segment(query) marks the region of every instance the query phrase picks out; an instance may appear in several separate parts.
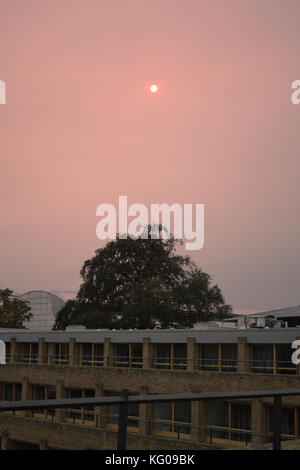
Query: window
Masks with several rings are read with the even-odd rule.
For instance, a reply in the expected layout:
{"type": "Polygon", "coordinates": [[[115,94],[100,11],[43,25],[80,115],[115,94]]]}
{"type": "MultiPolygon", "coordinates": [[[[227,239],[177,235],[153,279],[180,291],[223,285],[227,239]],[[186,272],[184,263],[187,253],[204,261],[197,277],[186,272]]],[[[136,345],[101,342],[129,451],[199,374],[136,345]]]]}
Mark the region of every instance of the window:
{"type": "MultiPolygon", "coordinates": [[[[20,383],[2,383],[1,386],[1,401],[17,401],[22,399],[22,384],[20,383]]],[[[19,411],[14,410],[12,411],[8,411],[4,413],[13,414],[23,414],[23,410],[19,411]]]]}
{"type": "Polygon", "coordinates": [[[276,372],[279,374],[296,374],[296,365],[291,362],[292,351],[291,346],[290,344],[277,344],[276,346],[275,344],[276,350],[276,372]]]}
{"type": "MultiPolygon", "coordinates": [[[[128,430],[131,431],[137,432],[139,427],[139,404],[128,404],[128,430]]],[[[107,406],[107,426],[113,429],[117,429],[119,420],[119,406],[121,405],[115,404],[107,406]]],[[[110,390],[112,391],[106,391],[106,396],[119,396],[121,391],[116,391],[110,390]]],[[[130,393],[131,395],[135,395],[137,393],[130,393]]]]}
{"type": "Polygon", "coordinates": [[[143,368],[143,347],[142,343],[135,343],[129,344],[123,343],[121,344],[115,344],[114,349],[115,354],[114,355],[114,360],[113,365],[116,367],[143,368]]]}
{"type": "Polygon", "coordinates": [[[52,346],[52,353],[50,359],[51,363],[57,364],[61,365],[70,363],[69,362],[69,343],[53,343],[52,346]]]}
{"type": "Polygon", "coordinates": [[[22,396],[22,384],[20,383],[2,383],[1,386],[1,401],[14,401],[21,400],[22,396]]]}
{"type": "MultiPolygon", "coordinates": [[[[72,422],[73,424],[77,423],[82,424],[94,425],[95,419],[95,410],[93,406],[87,406],[83,407],[75,406],[71,409],[66,409],[66,421],[72,422]]],[[[68,389],[68,398],[91,398],[95,396],[94,389],[68,389]]]]}
{"type": "Polygon", "coordinates": [[[22,362],[33,363],[37,363],[38,361],[38,343],[21,343],[17,346],[19,347],[18,361],[22,362]]]}
{"type": "MultiPolygon", "coordinates": [[[[284,438],[284,437],[297,438],[297,440],[300,436],[300,408],[290,406],[292,407],[281,407],[281,437],[284,438]]],[[[274,428],[274,408],[268,405],[267,410],[267,434],[273,434],[274,428]]]]}
{"type": "Polygon", "coordinates": [[[191,408],[189,402],[169,402],[165,403],[154,403],[152,408],[151,433],[168,437],[183,438],[189,438],[191,431],[191,408]]]}
{"type": "Polygon", "coordinates": [[[187,369],[187,347],[186,343],[173,343],[171,344],[156,344],[155,346],[154,367],[160,369],[187,369]]]}
{"type": "Polygon", "coordinates": [[[187,367],[187,345],[183,343],[175,343],[171,349],[171,368],[178,369],[186,369],[187,367]]]}
{"type": "Polygon", "coordinates": [[[6,350],[6,362],[9,362],[10,360],[11,344],[10,342],[6,342],[5,344],[6,350]]]}
{"type": "Polygon", "coordinates": [[[222,344],[221,347],[221,370],[226,372],[235,372],[237,367],[237,344],[222,344]]]}
{"type": "Polygon", "coordinates": [[[207,440],[211,442],[226,441],[243,442],[243,443],[251,441],[251,406],[247,404],[242,404],[223,401],[209,401],[206,405],[206,423],[207,427],[206,434],[207,440]]]}
{"type": "Polygon", "coordinates": [[[103,348],[103,344],[93,343],[82,343],[80,346],[80,363],[81,365],[98,366],[103,366],[104,355],[103,348]]]}
{"type": "Polygon", "coordinates": [[[129,367],[129,354],[130,356],[129,349],[129,344],[115,344],[115,348],[114,349],[115,353],[114,357],[114,361],[113,365],[116,367],[129,367]]]}
{"type": "Polygon", "coordinates": [[[200,345],[200,355],[199,366],[200,370],[211,370],[218,371],[219,369],[219,346],[218,344],[212,345],[202,345],[204,344],[200,345]]]}
{"type": "MultiPolygon", "coordinates": [[[[56,397],[56,390],[55,386],[47,385],[46,386],[40,385],[32,385],[32,400],[46,400],[55,399],[56,397]]],[[[33,410],[32,411],[32,417],[49,419],[53,420],[55,415],[55,409],[35,409],[33,410]]]]}
{"type": "Polygon", "coordinates": [[[274,374],[274,345],[252,345],[251,352],[251,360],[252,372],[259,373],[269,373],[274,374]]]}

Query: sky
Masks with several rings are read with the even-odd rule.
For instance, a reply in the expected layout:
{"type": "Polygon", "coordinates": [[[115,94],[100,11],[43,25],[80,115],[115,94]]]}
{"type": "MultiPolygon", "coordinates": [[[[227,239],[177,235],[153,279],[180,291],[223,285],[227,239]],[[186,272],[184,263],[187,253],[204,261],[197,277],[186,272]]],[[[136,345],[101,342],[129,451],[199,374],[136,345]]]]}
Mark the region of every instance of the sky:
{"type": "Polygon", "coordinates": [[[80,284],[79,272],[84,261],[106,243],[96,238],[96,207],[103,202],[117,205],[119,195],[127,195],[129,203],[205,204],[205,241],[203,250],[187,252],[200,267],[212,275],[228,302],[238,309],[260,310],[300,305],[300,230],[299,197],[300,106],[291,102],[291,83],[300,78],[300,4],[298,0],[84,0],[0,0],[0,79],[6,82],[6,105],[0,104],[0,285],[21,292],[38,289],[76,291],[80,284]],[[159,86],[156,95],[148,91],[152,82],[159,86]]]}

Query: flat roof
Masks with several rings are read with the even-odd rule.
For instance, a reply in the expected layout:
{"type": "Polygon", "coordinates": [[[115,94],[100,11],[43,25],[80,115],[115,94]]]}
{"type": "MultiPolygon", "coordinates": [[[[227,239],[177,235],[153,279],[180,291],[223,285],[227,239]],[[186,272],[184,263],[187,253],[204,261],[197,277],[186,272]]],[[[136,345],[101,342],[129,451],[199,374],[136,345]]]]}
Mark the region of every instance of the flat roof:
{"type": "Polygon", "coordinates": [[[218,328],[206,330],[185,329],[153,330],[89,330],[57,331],[35,331],[0,329],[0,340],[6,342],[10,342],[12,338],[16,338],[17,342],[37,342],[41,338],[50,343],[61,343],[69,342],[70,338],[74,338],[77,343],[103,343],[105,338],[110,338],[112,343],[141,343],[144,338],[149,338],[152,343],[185,343],[188,338],[195,338],[196,343],[208,344],[231,343],[237,343],[238,339],[242,337],[246,338],[248,343],[257,344],[290,344],[299,337],[300,340],[300,328],[243,329],[233,328],[218,328]]]}
{"type": "Polygon", "coordinates": [[[300,317],[300,306],[293,306],[295,307],[290,307],[286,308],[271,310],[261,312],[257,312],[248,314],[245,314],[246,317],[253,318],[261,317],[272,316],[276,318],[293,317],[300,317]]]}

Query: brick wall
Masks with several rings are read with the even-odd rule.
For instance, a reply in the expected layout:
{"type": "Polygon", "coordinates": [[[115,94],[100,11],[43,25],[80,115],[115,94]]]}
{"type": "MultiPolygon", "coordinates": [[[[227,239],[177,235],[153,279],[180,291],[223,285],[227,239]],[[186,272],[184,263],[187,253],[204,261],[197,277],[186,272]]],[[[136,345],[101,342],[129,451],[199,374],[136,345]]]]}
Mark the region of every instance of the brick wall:
{"type": "MultiPolygon", "coordinates": [[[[137,394],[158,393],[183,393],[251,391],[269,389],[300,389],[300,375],[281,375],[221,372],[197,371],[190,370],[182,371],[147,369],[107,368],[80,366],[66,366],[34,364],[9,363],[0,367],[0,383],[10,383],[15,382],[22,383],[22,399],[30,399],[30,386],[36,384],[56,386],[57,398],[63,397],[66,388],[91,388],[95,390],[95,395],[100,396],[107,390],[118,390],[126,388],[137,394]]],[[[61,418],[61,410],[57,410],[56,422],[0,414],[0,432],[4,433],[2,441],[4,447],[11,442],[24,440],[24,435],[33,444],[42,447],[47,445],[54,448],[81,449],[85,448],[106,449],[116,449],[116,431],[58,422],[61,418]]],[[[139,434],[131,433],[128,442],[128,449],[191,449],[202,448],[208,445],[197,441],[202,436],[194,430],[192,434],[192,441],[187,442],[146,435],[148,429],[140,422],[139,434]]],[[[259,433],[265,432],[265,409],[264,404],[272,402],[270,398],[260,400],[251,400],[252,414],[252,431],[259,433]]],[[[201,403],[194,403],[192,410],[192,424],[198,426],[203,424],[203,411],[201,403]]],[[[283,404],[291,404],[300,406],[300,397],[283,397],[283,404]]],[[[149,406],[141,405],[140,414],[143,419],[149,417],[149,406]]],[[[258,438],[253,438],[253,446],[258,446],[263,442],[258,438]]]]}

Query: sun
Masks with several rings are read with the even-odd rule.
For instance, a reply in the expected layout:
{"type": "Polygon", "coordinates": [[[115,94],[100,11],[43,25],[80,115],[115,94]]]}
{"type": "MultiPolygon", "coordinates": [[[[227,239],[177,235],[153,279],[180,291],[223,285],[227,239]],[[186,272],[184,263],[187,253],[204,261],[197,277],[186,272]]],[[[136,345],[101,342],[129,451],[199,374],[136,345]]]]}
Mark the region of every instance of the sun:
{"type": "Polygon", "coordinates": [[[156,84],[152,84],[150,87],[150,91],[153,93],[156,93],[158,90],[158,88],[156,84]]]}

